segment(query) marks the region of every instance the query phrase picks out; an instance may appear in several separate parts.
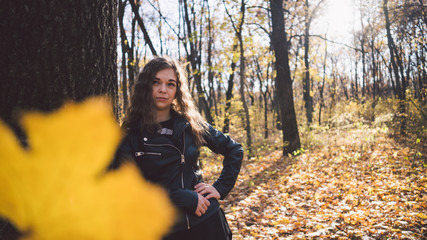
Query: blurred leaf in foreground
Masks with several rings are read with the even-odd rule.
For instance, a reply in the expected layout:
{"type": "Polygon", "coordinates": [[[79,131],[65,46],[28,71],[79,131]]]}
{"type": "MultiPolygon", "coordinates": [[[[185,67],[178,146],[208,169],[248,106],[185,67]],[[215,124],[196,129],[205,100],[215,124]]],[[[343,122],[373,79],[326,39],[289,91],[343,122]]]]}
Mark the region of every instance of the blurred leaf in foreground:
{"type": "Polygon", "coordinates": [[[11,130],[0,121],[0,216],[9,219],[22,234],[22,239],[160,239],[172,224],[174,211],[165,192],[159,187],[151,185],[143,180],[136,167],[129,164],[115,171],[107,172],[105,170],[110,162],[121,137],[120,130],[111,113],[108,101],[102,98],[93,98],[81,104],[68,104],[58,111],[50,114],[30,113],[23,116],[22,123],[28,137],[29,148],[24,150],[11,130]]]}

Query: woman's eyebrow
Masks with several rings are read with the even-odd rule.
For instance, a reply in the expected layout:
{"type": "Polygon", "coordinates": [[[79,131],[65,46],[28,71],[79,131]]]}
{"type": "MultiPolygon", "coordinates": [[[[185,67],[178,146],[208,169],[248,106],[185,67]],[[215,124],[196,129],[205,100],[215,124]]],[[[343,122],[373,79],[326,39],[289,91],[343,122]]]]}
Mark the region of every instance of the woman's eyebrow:
{"type": "MultiPolygon", "coordinates": [[[[167,80],[170,81],[177,82],[175,79],[171,79],[167,80]]],[[[153,79],[157,80],[161,80],[162,79],[156,77],[153,79]]]]}

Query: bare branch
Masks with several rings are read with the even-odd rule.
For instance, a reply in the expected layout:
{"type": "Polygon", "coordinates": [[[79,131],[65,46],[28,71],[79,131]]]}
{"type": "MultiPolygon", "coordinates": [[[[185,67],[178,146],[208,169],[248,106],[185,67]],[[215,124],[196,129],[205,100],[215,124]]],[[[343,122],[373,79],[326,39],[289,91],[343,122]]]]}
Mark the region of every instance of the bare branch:
{"type": "Polygon", "coordinates": [[[160,16],[165,22],[169,27],[175,34],[178,38],[178,39],[182,41],[183,40],[184,40],[183,38],[178,35],[180,34],[176,32],[175,28],[171,26],[167,20],[167,18],[163,16],[163,15],[155,5],[149,0],[146,1],[153,7],[153,9],[157,11],[160,16]]]}
{"type": "Polygon", "coordinates": [[[142,19],[140,15],[139,16],[138,8],[135,4],[135,2],[131,0],[129,2],[131,6],[139,25],[143,33],[144,37],[144,39],[148,45],[153,55],[157,56],[157,53],[153,45],[146,29],[142,19]]]}
{"type": "MultiPolygon", "coordinates": [[[[313,37],[317,37],[324,40],[329,42],[332,43],[344,46],[351,49],[361,52],[364,52],[361,49],[354,47],[344,43],[334,41],[327,38],[323,36],[319,35],[311,35],[311,34],[308,36],[313,37]]],[[[302,37],[305,35],[293,35],[293,37],[302,37]]]]}
{"type": "Polygon", "coordinates": [[[272,36],[270,35],[271,33],[261,25],[258,23],[247,23],[247,25],[254,25],[261,29],[262,30],[270,37],[272,36]]]}

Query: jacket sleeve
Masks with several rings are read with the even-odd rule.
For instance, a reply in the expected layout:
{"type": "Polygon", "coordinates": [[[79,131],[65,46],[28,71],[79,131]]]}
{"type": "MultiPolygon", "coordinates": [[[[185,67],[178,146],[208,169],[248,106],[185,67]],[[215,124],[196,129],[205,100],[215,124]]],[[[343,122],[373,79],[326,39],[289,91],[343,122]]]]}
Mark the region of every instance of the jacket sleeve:
{"type": "Polygon", "coordinates": [[[206,142],[206,146],[214,152],[218,154],[222,154],[224,156],[223,163],[223,168],[221,172],[220,176],[217,180],[213,185],[221,195],[221,199],[224,199],[233,188],[237,179],[241,167],[243,156],[243,149],[241,145],[228,136],[215,129],[209,125],[208,133],[205,137],[206,142]]]}
{"type": "Polygon", "coordinates": [[[187,189],[175,189],[171,190],[167,190],[170,198],[172,202],[176,207],[183,208],[189,212],[189,213],[193,213],[196,211],[198,202],[198,197],[197,193],[191,190],[187,189]]]}

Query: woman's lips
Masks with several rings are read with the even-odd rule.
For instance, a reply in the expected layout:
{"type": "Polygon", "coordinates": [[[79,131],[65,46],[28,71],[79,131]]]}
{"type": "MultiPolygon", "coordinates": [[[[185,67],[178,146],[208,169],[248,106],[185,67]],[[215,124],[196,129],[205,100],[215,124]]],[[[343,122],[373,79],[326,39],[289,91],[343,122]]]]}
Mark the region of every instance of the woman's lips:
{"type": "Polygon", "coordinates": [[[168,98],[159,97],[155,98],[158,100],[156,101],[166,101],[167,99],[168,98]]]}

